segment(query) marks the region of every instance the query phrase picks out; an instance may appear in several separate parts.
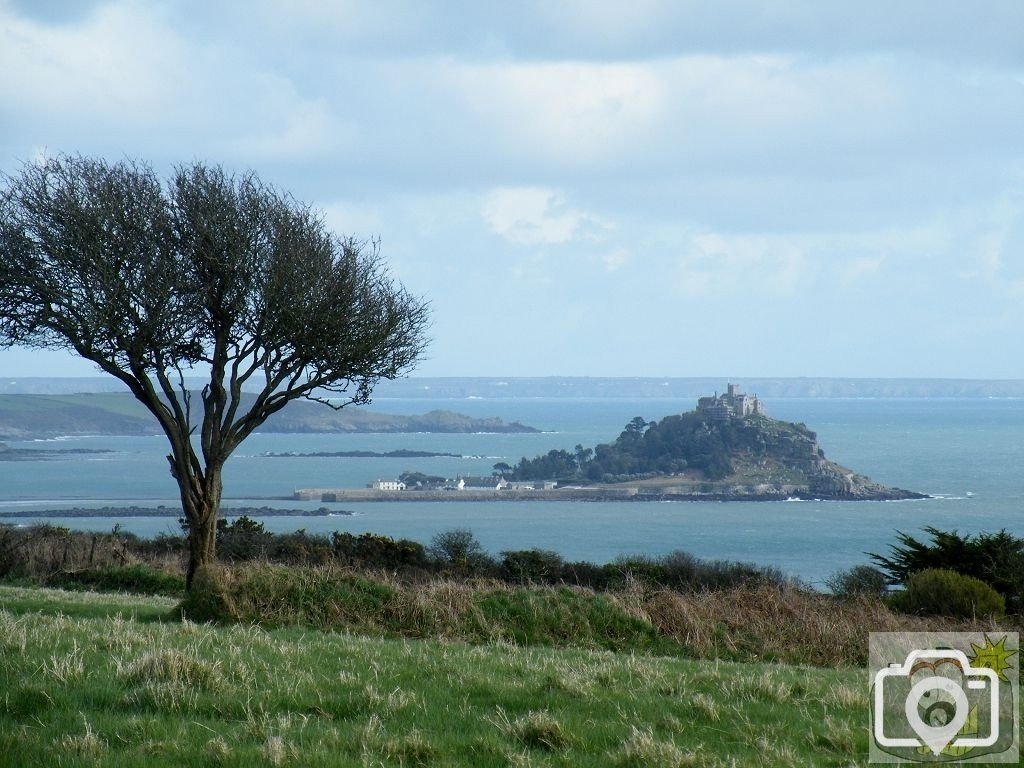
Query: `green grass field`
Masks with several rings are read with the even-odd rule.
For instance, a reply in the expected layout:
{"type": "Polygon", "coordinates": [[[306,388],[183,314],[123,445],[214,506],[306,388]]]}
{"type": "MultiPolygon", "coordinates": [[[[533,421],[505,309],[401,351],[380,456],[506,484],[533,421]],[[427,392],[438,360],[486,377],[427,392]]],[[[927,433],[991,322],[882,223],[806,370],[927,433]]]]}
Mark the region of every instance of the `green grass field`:
{"type": "Polygon", "coordinates": [[[434,640],[382,639],[296,628],[269,630],[240,625],[220,627],[170,620],[174,599],[0,586],[0,764],[7,766],[378,766],[845,766],[865,763],[867,746],[866,688],[863,671],[673,659],[620,652],[518,647],[506,643],[475,645],[434,640]]]}

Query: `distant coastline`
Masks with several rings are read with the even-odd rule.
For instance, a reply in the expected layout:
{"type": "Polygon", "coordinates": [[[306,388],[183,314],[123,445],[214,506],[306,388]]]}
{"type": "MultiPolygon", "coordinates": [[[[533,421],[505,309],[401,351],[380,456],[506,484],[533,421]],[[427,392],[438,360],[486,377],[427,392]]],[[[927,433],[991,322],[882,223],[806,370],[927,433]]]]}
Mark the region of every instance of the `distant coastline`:
{"type": "MultiPolygon", "coordinates": [[[[725,377],[494,377],[414,377],[392,381],[380,381],[374,391],[374,399],[502,399],[531,397],[568,398],[694,398],[714,390],[725,377]]],[[[768,398],[1024,398],[1024,379],[888,378],[812,377],[753,377],[742,377],[747,390],[768,398]]],[[[0,379],[0,394],[62,395],[79,393],[124,392],[123,384],[107,376],[49,378],[8,376],[0,379]]],[[[197,380],[189,383],[199,389],[203,383],[197,380]]]]}

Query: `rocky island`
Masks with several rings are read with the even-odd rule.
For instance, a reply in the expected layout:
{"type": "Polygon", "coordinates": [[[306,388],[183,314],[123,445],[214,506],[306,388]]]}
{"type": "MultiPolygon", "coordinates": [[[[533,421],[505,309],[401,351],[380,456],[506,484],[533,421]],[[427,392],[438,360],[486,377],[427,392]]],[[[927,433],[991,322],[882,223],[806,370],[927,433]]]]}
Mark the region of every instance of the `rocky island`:
{"type": "Polygon", "coordinates": [[[578,444],[573,451],[555,449],[533,459],[523,458],[514,466],[496,465],[494,477],[446,481],[428,489],[399,482],[377,483],[372,489],[308,489],[296,492],[297,498],[335,500],[526,500],[690,500],[739,501],[803,499],[830,500],[899,500],[928,498],[925,494],[882,485],[826,458],[815,433],[802,423],[792,423],[770,418],[761,399],[744,394],[732,383],[724,394],[699,398],[696,410],[651,421],[636,416],[614,442],[586,448],[578,444]]]}
{"type": "Polygon", "coordinates": [[[696,410],[649,422],[639,417],[632,420],[613,443],[598,445],[592,450],[577,446],[574,452],[554,451],[531,460],[524,458],[512,469],[511,477],[519,482],[544,476],[560,478],[559,486],[576,484],[613,489],[634,489],[637,496],[662,498],[767,499],[806,498],[810,499],[889,500],[928,498],[925,494],[885,486],[827,459],[815,433],[805,425],[770,418],[761,399],[740,392],[736,384],[729,384],[725,394],[699,398],[696,410]]]}

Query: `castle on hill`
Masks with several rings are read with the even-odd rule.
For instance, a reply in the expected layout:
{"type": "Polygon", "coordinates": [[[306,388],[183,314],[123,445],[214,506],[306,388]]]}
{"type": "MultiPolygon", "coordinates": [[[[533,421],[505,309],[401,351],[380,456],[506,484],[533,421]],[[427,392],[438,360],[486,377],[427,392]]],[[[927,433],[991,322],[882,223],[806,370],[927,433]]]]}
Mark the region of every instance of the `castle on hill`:
{"type": "Polygon", "coordinates": [[[723,394],[699,398],[696,411],[705,413],[714,421],[727,421],[733,418],[741,419],[753,415],[767,415],[763,402],[756,395],[752,396],[739,392],[738,385],[730,383],[727,386],[727,392],[723,394]]]}

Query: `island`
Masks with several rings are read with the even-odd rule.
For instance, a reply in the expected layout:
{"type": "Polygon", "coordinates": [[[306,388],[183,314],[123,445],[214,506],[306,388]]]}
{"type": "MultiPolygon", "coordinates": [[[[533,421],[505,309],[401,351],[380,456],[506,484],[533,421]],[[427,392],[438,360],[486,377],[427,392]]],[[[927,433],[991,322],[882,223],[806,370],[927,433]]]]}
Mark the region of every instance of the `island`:
{"type": "Polygon", "coordinates": [[[648,501],[675,500],[755,501],[812,499],[817,500],[904,500],[929,498],[926,494],[885,486],[827,459],[815,433],[805,425],[770,418],[763,400],[740,391],[737,384],[728,384],[726,392],[699,398],[695,410],[650,421],[638,416],[629,422],[614,442],[586,448],[579,444],[572,450],[557,449],[531,459],[523,457],[516,465],[496,464],[494,475],[484,478],[461,478],[431,485],[379,480],[366,489],[304,489],[296,492],[296,498],[335,501],[424,499],[463,500],[627,500],[648,501]]]}
{"type": "MultiPolygon", "coordinates": [[[[100,435],[144,436],[159,434],[158,423],[131,394],[98,392],[54,395],[17,394],[0,396],[0,440],[23,441],[67,436],[100,435]]],[[[418,415],[391,414],[357,407],[348,407],[338,410],[313,402],[294,402],[287,408],[271,416],[260,428],[261,432],[272,433],[537,433],[539,429],[516,422],[508,422],[496,417],[477,418],[446,410],[434,410],[418,415]]]]}
{"type": "MultiPolygon", "coordinates": [[[[135,505],[128,506],[78,507],[39,510],[21,509],[0,512],[0,521],[11,519],[35,519],[46,520],[56,518],[154,518],[163,517],[179,520],[184,515],[180,506],[167,506],[143,507],[135,505]]],[[[252,518],[263,517],[332,517],[353,516],[354,512],[323,507],[313,510],[280,508],[264,506],[260,507],[223,507],[219,514],[222,519],[244,516],[252,518]]]]}
{"type": "Polygon", "coordinates": [[[114,453],[114,451],[106,449],[95,449],[73,448],[67,449],[45,448],[41,449],[29,448],[12,448],[4,443],[0,443],[0,462],[9,461],[34,461],[67,458],[83,455],[102,454],[114,453]]]}

